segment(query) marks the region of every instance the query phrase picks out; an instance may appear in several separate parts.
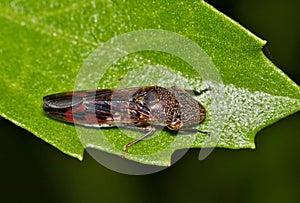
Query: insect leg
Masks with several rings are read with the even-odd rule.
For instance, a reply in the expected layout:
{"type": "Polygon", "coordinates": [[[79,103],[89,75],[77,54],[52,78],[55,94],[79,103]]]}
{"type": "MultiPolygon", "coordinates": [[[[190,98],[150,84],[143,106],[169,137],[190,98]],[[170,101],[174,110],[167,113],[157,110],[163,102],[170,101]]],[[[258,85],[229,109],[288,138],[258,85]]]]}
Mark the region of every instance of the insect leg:
{"type": "Polygon", "coordinates": [[[124,77],[123,76],[119,78],[119,82],[121,87],[125,87],[124,77]]]}
{"type": "Polygon", "coordinates": [[[148,125],[144,126],[139,126],[129,125],[125,125],[123,126],[118,126],[119,128],[123,128],[136,131],[141,131],[146,132],[150,131],[152,127],[148,125]]]}
{"type": "Polygon", "coordinates": [[[183,132],[197,133],[198,133],[198,132],[203,134],[210,135],[210,132],[208,131],[204,131],[192,128],[186,128],[179,130],[183,132]]]}
{"type": "Polygon", "coordinates": [[[196,130],[200,133],[205,134],[209,136],[210,134],[210,132],[208,131],[196,130]]]}
{"type": "Polygon", "coordinates": [[[126,144],[123,149],[123,155],[122,157],[124,158],[126,154],[126,152],[130,146],[131,146],[144,139],[148,137],[154,133],[156,129],[154,127],[150,126],[150,128],[144,128],[142,129],[147,129],[148,132],[146,133],[142,136],[126,144]]]}
{"type": "Polygon", "coordinates": [[[208,87],[204,89],[199,91],[195,90],[185,89],[186,92],[192,95],[196,95],[197,96],[203,94],[205,92],[213,90],[212,89],[212,87],[208,86],[210,87],[208,87]]]}

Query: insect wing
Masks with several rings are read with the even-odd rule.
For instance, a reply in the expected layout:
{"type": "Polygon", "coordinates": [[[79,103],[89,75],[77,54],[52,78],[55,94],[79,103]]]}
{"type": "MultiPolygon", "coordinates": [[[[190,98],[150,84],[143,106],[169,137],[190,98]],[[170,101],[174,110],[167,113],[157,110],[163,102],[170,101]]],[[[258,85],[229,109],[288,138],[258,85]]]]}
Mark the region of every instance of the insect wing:
{"type": "Polygon", "coordinates": [[[141,106],[138,108],[132,105],[135,95],[144,94],[145,90],[152,88],[150,86],[145,88],[134,88],[112,89],[84,90],[82,91],[68,92],[50,95],[43,98],[44,102],[44,111],[52,118],[71,123],[94,127],[117,125],[136,124],[146,122],[150,115],[149,110],[145,107],[141,106]],[[143,113],[143,119],[139,116],[143,113]]]}

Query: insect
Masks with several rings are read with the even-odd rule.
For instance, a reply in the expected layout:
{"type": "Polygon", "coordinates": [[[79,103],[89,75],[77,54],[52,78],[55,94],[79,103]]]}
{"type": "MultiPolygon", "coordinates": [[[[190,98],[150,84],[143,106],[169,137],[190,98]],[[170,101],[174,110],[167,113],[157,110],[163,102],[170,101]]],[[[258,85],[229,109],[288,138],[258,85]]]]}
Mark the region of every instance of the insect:
{"type": "Polygon", "coordinates": [[[49,95],[43,98],[44,103],[43,108],[47,115],[55,119],[66,122],[91,127],[102,127],[121,126],[129,129],[145,131],[144,135],[128,143],[124,147],[124,155],[129,147],[153,134],[158,126],[166,127],[170,130],[175,132],[180,130],[190,132],[199,132],[209,134],[209,132],[201,131],[196,128],[206,117],[206,111],[203,105],[192,97],[192,95],[198,95],[210,89],[208,88],[201,91],[185,90],[179,87],[175,86],[168,88],[157,86],[147,86],[143,87],[139,87],[115,89],[108,89],[86,90],[72,92],[68,92],[49,95]]]}

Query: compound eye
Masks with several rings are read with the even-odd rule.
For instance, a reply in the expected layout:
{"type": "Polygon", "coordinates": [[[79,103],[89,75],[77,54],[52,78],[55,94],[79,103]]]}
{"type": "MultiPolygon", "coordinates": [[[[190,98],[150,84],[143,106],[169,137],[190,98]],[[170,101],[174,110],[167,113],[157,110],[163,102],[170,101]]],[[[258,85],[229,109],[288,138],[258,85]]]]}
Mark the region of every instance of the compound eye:
{"type": "Polygon", "coordinates": [[[178,119],[175,120],[177,121],[174,121],[167,125],[167,126],[170,130],[177,131],[183,126],[182,122],[178,119]]]}

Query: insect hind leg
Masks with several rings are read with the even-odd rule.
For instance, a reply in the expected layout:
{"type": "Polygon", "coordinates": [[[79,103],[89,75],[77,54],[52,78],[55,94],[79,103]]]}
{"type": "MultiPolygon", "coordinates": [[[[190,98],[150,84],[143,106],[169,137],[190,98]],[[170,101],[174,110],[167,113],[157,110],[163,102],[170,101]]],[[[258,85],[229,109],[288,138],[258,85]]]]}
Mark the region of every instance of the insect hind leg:
{"type": "Polygon", "coordinates": [[[141,130],[146,131],[146,133],[142,136],[126,144],[123,149],[123,153],[122,157],[123,159],[126,155],[126,153],[129,147],[139,142],[140,141],[145,139],[150,136],[154,133],[156,129],[152,126],[148,126],[143,128],[139,127],[131,126],[127,126],[129,127],[125,127],[130,129],[141,130]]]}

